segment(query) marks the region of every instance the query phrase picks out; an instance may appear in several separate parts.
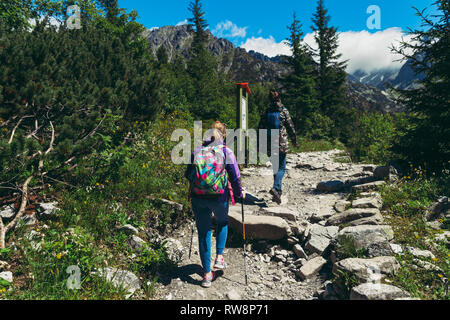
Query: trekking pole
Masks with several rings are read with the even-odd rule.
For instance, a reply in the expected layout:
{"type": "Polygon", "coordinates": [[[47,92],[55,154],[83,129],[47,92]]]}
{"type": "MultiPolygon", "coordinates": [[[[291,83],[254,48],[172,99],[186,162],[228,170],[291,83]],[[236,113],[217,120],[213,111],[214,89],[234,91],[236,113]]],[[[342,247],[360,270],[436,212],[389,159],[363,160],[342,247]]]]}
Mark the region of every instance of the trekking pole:
{"type": "Polygon", "coordinates": [[[247,270],[246,256],[246,252],[245,233],[245,227],[244,208],[244,200],[242,197],[241,201],[242,215],[243,233],[243,249],[244,261],[245,279],[245,284],[248,285],[247,270]]]}
{"type": "Polygon", "coordinates": [[[191,259],[191,255],[193,242],[194,232],[194,222],[192,222],[192,227],[191,238],[190,243],[189,256],[189,260],[191,259]]]}

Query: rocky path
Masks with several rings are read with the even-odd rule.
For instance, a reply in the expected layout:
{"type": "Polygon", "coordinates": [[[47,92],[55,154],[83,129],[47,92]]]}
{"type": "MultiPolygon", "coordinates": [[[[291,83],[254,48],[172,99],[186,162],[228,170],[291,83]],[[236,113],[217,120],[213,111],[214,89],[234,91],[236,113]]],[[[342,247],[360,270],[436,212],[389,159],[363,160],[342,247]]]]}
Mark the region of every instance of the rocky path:
{"type": "MultiPolygon", "coordinates": [[[[283,203],[279,206],[272,202],[268,192],[273,184],[273,175],[270,167],[255,167],[244,169],[241,174],[245,190],[262,201],[245,204],[245,210],[248,232],[257,241],[247,245],[247,271],[250,282],[245,286],[243,251],[239,237],[241,213],[240,204],[230,209],[230,243],[237,243],[226,248],[224,255],[229,266],[208,290],[200,286],[202,272],[198,248],[197,234],[195,231],[191,260],[188,256],[191,234],[189,225],[173,234],[169,246],[174,254],[179,254],[182,258],[178,269],[170,274],[160,274],[160,280],[157,285],[157,299],[170,299],[215,300],[228,299],[257,300],[290,299],[298,300],[307,299],[316,299],[325,289],[331,274],[331,265],[322,255],[338,232],[338,227],[325,227],[326,219],[336,214],[335,204],[346,197],[347,193],[343,190],[339,192],[323,192],[316,189],[319,183],[325,181],[334,181],[324,188],[333,188],[343,182],[372,176],[373,166],[336,162],[336,159],[342,156],[342,151],[333,151],[290,154],[287,159],[287,172],[283,182],[283,203]]],[[[215,244],[213,236],[213,249],[215,244]]]]}

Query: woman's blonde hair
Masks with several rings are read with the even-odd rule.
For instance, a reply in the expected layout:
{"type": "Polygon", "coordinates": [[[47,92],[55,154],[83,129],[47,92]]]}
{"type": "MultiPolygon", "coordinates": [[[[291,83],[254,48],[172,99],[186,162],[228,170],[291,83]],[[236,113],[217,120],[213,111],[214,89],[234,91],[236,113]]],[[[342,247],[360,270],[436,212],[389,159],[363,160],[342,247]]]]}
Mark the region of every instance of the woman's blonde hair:
{"type": "Polygon", "coordinates": [[[218,121],[214,123],[211,128],[213,130],[213,134],[215,141],[224,140],[225,140],[226,134],[226,128],[225,124],[224,124],[219,121],[218,121]]]}

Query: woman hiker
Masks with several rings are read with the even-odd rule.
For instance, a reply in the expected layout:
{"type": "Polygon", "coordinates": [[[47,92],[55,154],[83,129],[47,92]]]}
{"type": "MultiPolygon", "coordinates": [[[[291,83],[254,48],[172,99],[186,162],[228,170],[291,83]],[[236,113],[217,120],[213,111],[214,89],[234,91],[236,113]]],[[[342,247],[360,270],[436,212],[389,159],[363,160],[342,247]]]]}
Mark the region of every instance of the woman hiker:
{"type": "Polygon", "coordinates": [[[196,148],[191,157],[191,162],[186,169],[185,176],[190,181],[190,194],[193,212],[195,216],[198,235],[200,256],[204,272],[203,280],[201,285],[206,288],[210,287],[212,282],[215,278],[214,271],[211,270],[211,213],[213,212],[217,221],[216,238],[216,258],[213,268],[223,270],[226,266],[223,254],[227,238],[228,230],[228,221],[229,199],[242,199],[246,196],[242,191],[239,168],[234,154],[229,148],[225,146],[226,126],[218,121],[212,125],[212,137],[206,140],[203,145],[196,148]]]}

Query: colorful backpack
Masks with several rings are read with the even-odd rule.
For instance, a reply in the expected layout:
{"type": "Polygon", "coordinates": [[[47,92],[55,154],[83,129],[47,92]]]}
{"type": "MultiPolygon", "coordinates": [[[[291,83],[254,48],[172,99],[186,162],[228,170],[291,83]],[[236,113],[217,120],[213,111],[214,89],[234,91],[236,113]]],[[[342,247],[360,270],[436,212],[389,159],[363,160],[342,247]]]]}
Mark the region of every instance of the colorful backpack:
{"type": "Polygon", "coordinates": [[[225,169],[224,152],[225,145],[218,145],[216,146],[207,146],[202,148],[194,157],[193,167],[194,165],[192,180],[192,189],[195,195],[221,195],[225,193],[228,182],[227,170],[225,169]]]}

